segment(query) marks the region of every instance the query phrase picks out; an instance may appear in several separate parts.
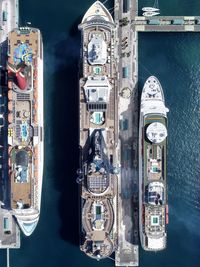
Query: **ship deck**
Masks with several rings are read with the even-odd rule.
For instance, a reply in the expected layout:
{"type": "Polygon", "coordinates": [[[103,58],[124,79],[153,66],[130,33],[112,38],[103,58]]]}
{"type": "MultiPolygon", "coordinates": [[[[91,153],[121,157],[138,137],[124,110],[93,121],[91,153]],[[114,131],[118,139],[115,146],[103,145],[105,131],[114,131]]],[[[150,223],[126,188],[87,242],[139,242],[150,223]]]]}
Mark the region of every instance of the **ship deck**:
{"type": "Polygon", "coordinates": [[[9,158],[8,162],[9,166],[9,173],[11,180],[11,207],[15,209],[19,208],[22,202],[24,208],[28,208],[34,203],[33,194],[35,184],[37,180],[38,170],[37,171],[38,165],[38,152],[37,145],[34,145],[34,138],[38,138],[38,117],[37,110],[38,104],[37,81],[37,58],[39,55],[38,47],[39,43],[39,32],[37,29],[22,28],[11,31],[8,40],[8,90],[8,123],[8,142],[9,146],[8,150],[9,154],[9,158]],[[10,71],[9,66],[15,71],[25,61],[27,62],[27,89],[24,91],[19,89],[14,80],[10,71]]]}

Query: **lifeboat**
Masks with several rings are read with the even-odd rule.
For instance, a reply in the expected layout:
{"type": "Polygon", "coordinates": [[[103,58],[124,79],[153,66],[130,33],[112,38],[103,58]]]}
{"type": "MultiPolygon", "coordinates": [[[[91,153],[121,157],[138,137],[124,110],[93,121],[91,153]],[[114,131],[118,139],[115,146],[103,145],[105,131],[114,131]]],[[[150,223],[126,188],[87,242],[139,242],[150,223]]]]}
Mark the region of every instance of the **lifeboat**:
{"type": "Polygon", "coordinates": [[[159,8],[151,7],[144,7],[143,6],[142,11],[147,12],[159,12],[159,8]]]}
{"type": "Polygon", "coordinates": [[[9,113],[8,116],[8,122],[11,124],[13,120],[13,117],[12,113],[9,113]]]}
{"type": "MultiPolygon", "coordinates": [[[[8,99],[11,100],[12,100],[12,90],[8,90],[8,99]]],[[[8,87],[9,89],[9,84],[8,87]]],[[[9,82],[8,81],[8,83],[9,83],[9,82]]],[[[12,88],[12,87],[11,86],[11,88],[12,88]]]]}
{"type": "Polygon", "coordinates": [[[8,153],[10,153],[12,149],[12,147],[10,146],[8,146],[8,153]]]}
{"type": "Polygon", "coordinates": [[[169,222],[168,208],[168,205],[166,205],[166,224],[170,223],[169,222]]]}
{"type": "Polygon", "coordinates": [[[142,15],[146,17],[150,17],[155,16],[161,14],[159,12],[147,11],[148,12],[144,12],[142,15]]]}
{"type": "Polygon", "coordinates": [[[9,101],[8,104],[8,110],[11,111],[12,111],[13,107],[13,105],[12,101],[9,101]]]}
{"type": "Polygon", "coordinates": [[[11,89],[12,89],[13,85],[13,82],[12,81],[8,81],[8,88],[11,89]]]}

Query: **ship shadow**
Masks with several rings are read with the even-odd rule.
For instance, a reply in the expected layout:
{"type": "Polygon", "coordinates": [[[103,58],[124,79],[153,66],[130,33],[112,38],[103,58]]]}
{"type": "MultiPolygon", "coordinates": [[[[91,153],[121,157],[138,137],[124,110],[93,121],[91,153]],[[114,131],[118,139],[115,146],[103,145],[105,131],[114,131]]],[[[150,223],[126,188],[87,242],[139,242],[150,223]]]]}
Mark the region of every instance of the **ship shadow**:
{"type": "Polygon", "coordinates": [[[58,210],[61,221],[60,235],[62,239],[77,246],[79,245],[79,188],[76,182],[76,171],[79,166],[79,121],[78,110],[79,89],[78,80],[79,64],[80,46],[81,44],[80,33],[77,28],[78,23],[80,23],[80,18],[75,21],[75,22],[70,31],[68,36],[54,45],[54,56],[57,62],[61,62],[56,69],[54,75],[54,92],[52,98],[52,104],[53,110],[52,114],[53,130],[53,154],[54,162],[52,167],[55,183],[55,187],[61,194],[58,206],[58,210]]]}

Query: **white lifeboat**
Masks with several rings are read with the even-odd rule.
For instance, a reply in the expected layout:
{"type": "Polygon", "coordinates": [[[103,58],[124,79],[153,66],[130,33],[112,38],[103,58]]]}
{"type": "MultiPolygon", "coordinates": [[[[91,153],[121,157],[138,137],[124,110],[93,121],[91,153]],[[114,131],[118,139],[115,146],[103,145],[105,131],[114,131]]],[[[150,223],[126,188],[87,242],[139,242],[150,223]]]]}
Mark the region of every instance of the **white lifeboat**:
{"type": "Polygon", "coordinates": [[[161,14],[158,12],[146,11],[148,12],[144,12],[142,15],[146,17],[150,17],[155,16],[161,14]]]}
{"type": "Polygon", "coordinates": [[[159,8],[149,7],[144,7],[143,6],[142,11],[147,12],[159,12],[159,8]]]}

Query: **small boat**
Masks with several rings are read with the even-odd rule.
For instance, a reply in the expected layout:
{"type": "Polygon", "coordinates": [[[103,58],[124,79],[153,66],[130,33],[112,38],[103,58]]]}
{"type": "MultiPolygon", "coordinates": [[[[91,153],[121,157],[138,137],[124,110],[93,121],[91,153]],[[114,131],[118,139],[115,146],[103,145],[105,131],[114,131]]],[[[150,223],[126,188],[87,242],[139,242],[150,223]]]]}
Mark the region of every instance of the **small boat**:
{"type": "Polygon", "coordinates": [[[158,1],[159,0],[155,0],[154,5],[151,7],[144,7],[143,6],[142,11],[147,12],[160,12],[158,1]]]}
{"type": "Polygon", "coordinates": [[[146,17],[150,17],[155,16],[161,14],[158,12],[147,11],[149,12],[144,12],[142,15],[146,17]]]}
{"type": "Polygon", "coordinates": [[[151,7],[144,7],[143,6],[142,11],[147,12],[159,12],[159,8],[151,7]]]}

